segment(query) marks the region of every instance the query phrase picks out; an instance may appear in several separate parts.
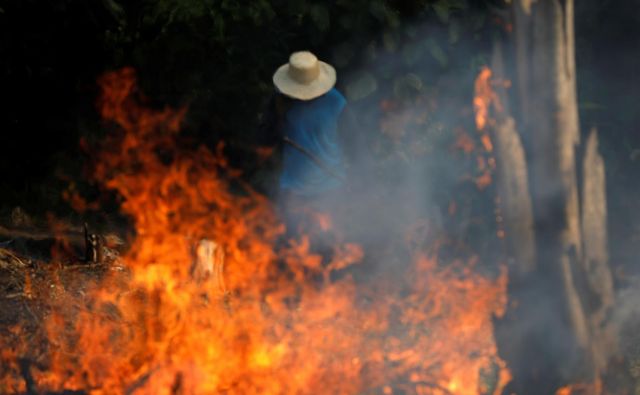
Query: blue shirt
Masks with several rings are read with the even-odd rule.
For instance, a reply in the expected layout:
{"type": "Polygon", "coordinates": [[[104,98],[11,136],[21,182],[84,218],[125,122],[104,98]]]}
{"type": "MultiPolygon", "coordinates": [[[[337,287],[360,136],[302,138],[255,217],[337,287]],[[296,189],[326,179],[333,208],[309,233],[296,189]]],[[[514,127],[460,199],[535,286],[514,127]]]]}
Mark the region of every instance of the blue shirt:
{"type": "Polygon", "coordinates": [[[287,143],[284,144],[283,159],[283,168],[280,178],[280,190],[290,192],[303,196],[312,197],[342,186],[346,173],[342,149],[338,137],[338,120],[346,104],[346,100],[340,92],[333,88],[324,95],[309,101],[294,101],[285,116],[283,127],[283,135],[303,148],[321,162],[323,167],[299,149],[287,143]]]}

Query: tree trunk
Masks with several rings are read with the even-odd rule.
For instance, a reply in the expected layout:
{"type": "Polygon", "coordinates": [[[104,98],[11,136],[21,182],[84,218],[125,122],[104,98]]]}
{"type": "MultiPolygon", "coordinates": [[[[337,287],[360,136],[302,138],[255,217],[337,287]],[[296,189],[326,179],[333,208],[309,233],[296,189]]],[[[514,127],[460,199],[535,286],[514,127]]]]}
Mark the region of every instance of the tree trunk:
{"type": "MultiPolygon", "coordinates": [[[[513,118],[510,114],[507,97],[504,87],[497,86],[495,89],[501,108],[496,110],[494,115],[495,123],[491,130],[495,148],[495,155],[497,163],[497,188],[499,200],[499,206],[505,233],[505,241],[511,274],[520,277],[525,276],[533,271],[536,265],[535,242],[532,205],[528,183],[528,171],[524,149],[513,118]]],[[[493,74],[498,81],[506,81],[501,43],[497,39],[494,43],[492,62],[493,74]]]]}
{"type": "Polygon", "coordinates": [[[598,372],[603,372],[606,367],[607,361],[617,349],[613,329],[607,320],[614,305],[614,291],[612,275],[609,267],[607,231],[607,207],[605,169],[604,162],[598,150],[598,139],[597,132],[594,128],[588,136],[582,159],[582,230],[584,250],[584,262],[591,297],[587,306],[589,310],[592,332],[592,347],[595,365],[598,372]]]}
{"type": "Polygon", "coordinates": [[[529,66],[531,59],[531,0],[513,0],[512,8],[514,27],[513,35],[515,54],[515,59],[517,67],[516,79],[518,88],[516,92],[518,96],[518,101],[520,105],[516,110],[521,132],[528,130],[530,118],[527,109],[530,108],[529,103],[529,86],[531,82],[529,66]]]}
{"type": "MultiPolygon", "coordinates": [[[[524,148],[509,107],[505,87],[495,84],[498,105],[494,106],[492,136],[495,148],[496,165],[496,181],[500,212],[505,233],[505,243],[509,272],[508,297],[511,302],[502,318],[494,322],[495,333],[499,354],[507,363],[514,377],[514,381],[505,389],[505,394],[526,394],[525,389],[529,388],[531,369],[538,370],[537,366],[544,365],[544,361],[532,362],[532,357],[538,350],[535,326],[536,322],[531,320],[536,306],[530,303],[537,299],[537,288],[532,282],[536,267],[536,247],[532,204],[528,181],[528,169],[524,148]]],[[[497,81],[506,81],[501,42],[496,40],[493,47],[492,66],[493,73],[497,81]]]]}
{"type": "Polygon", "coordinates": [[[592,287],[583,255],[583,225],[591,228],[592,224],[581,224],[581,215],[576,163],[576,150],[580,138],[576,94],[576,75],[574,49],[574,0],[513,0],[513,7],[520,124],[529,145],[530,180],[533,202],[538,257],[535,273],[520,284],[527,289],[521,292],[523,300],[518,301],[532,322],[522,330],[524,340],[534,345],[530,349],[531,354],[520,357],[528,369],[520,369],[515,373],[516,389],[520,395],[532,393],[554,393],[559,386],[580,381],[595,381],[596,377],[592,341],[593,329],[589,315],[588,305],[592,287]]]}
{"type": "Polygon", "coordinates": [[[573,36],[573,0],[547,0],[535,3],[532,8],[533,43],[531,57],[531,83],[530,87],[531,117],[536,122],[529,125],[532,144],[532,180],[538,233],[545,236],[541,240],[541,251],[549,251],[542,263],[550,272],[559,268],[575,338],[581,347],[587,347],[589,340],[589,332],[584,310],[580,299],[576,266],[580,263],[582,247],[575,153],[579,140],[573,36]]]}

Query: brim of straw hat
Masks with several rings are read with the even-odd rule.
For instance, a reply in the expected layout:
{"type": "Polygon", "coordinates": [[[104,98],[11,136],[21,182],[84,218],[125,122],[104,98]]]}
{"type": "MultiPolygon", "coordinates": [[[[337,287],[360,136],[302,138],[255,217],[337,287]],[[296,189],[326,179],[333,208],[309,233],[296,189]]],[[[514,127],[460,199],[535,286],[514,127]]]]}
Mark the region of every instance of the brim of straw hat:
{"type": "Polygon", "coordinates": [[[336,82],[336,71],[332,66],[322,61],[318,61],[320,70],[318,78],[307,84],[303,84],[292,79],[289,75],[289,64],[285,64],[278,69],[273,76],[273,82],[277,89],[283,94],[289,97],[300,100],[311,100],[323,95],[333,88],[336,82]]]}

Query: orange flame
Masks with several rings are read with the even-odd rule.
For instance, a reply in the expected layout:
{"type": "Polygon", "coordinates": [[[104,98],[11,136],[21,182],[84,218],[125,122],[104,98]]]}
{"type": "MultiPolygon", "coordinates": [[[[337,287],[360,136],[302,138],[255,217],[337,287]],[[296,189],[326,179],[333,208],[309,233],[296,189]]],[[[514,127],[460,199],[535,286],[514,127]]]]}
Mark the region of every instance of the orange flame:
{"type": "Polygon", "coordinates": [[[556,391],[555,395],[577,395],[598,394],[602,394],[602,383],[598,380],[595,382],[590,384],[580,383],[568,385],[561,388],[556,391]]]}
{"type": "Polygon", "coordinates": [[[490,116],[492,107],[498,113],[502,112],[503,108],[499,98],[492,85],[500,82],[504,87],[508,86],[508,82],[492,81],[492,71],[486,66],[481,69],[479,74],[476,78],[474,86],[475,90],[475,95],[473,100],[476,128],[480,135],[480,140],[481,144],[484,149],[484,153],[487,158],[482,155],[479,159],[484,164],[479,168],[480,175],[475,178],[475,183],[479,189],[484,189],[492,183],[492,171],[495,167],[495,159],[493,156],[494,146],[487,126],[494,126],[495,120],[490,116]],[[484,165],[485,161],[489,163],[488,167],[484,165]]]}
{"type": "Polygon", "coordinates": [[[502,106],[498,96],[492,87],[492,70],[485,66],[481,70],[475,81],[475,94],[473,102],[475,114],[476,114],[475,119],[477,129],[480,131],[484,130],[489,122],[490,107],[493,105],[498,112],[502,111],[502,106]]]}
{"type": "MultiPolygon", "coordinates": [[[[137,236],[123,259],[127,273],[113,271],[100,282],[89,285],[84,300],[64,299],[47,321],[48,364],[32,368],[33,379],[41,391],[83,390],[91,394],[316,394],[395,393],[476,395],[501,393],[510,376],[504,364],[497,356],[492,330],[492,318],[503,314],[506,302],[506,272],[493,279],[476,273],[474,260],[456,260],[445,265],[436,261],[434,252],[416,255],[401,287],[382,278],[367,284],[358,284],[348,275],[332,281],[330,274],[361,261],[363,253],[359,247],[351,244],[336,245],[331,261],[324,265],[320,256],[310,253],[308,239],[290,240],[285,247],[274,247],[284,232],[267,200],[242,184],[237,172],[230,170],[220,148],[214,153],[203,147],[194,152],[178,148],[176,135],[186,110],[154,110],[144,107],[136,97],[135,75],[130,68],[105,75],[100,81],[103,91],[99,104],[103,118],[119,127],[109,136],[94,173],[105,186],[118,192],[123,199],[122,210],[133,219],[137,236]],[[193,250],[202,239],[213,240],[222,250],[225,295],[220,295],[220,284],[193,280],[191,267],[195,258],[206,253],[193,250]],[[245,188],[240,192],[230,192],[229,180],[245,188]]],[[[0,388],[21,388],[14,369],[0,377],[0,388]]],[[[1,359],[14,364],[17,356],[3,350],[1,359]]]]}

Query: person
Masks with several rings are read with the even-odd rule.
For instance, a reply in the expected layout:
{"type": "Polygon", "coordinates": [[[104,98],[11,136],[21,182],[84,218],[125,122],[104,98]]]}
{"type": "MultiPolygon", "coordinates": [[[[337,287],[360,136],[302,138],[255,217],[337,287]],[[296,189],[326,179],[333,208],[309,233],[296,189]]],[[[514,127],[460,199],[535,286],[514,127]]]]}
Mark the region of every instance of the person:
{"type": "Polygon", "coordinates": [[[319,60],[312,52],[303,51],[292,53],[288,62],[277,69],[272,78],[276,92],[265,117],[263,133],[278,140],[282,149],[281,168],[277,182],[276,200],[289,234],[316,233],[315,240],[328,236],[328,230],[335,226],[353,183],[351,171],[355,168],[347,157],[353,142],[359,134],[352,114],[347,106],[347,100],[336,88],[336,71],[331,65],[319,60]]]}

